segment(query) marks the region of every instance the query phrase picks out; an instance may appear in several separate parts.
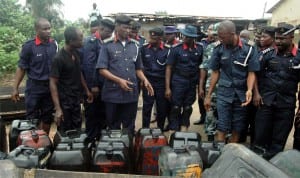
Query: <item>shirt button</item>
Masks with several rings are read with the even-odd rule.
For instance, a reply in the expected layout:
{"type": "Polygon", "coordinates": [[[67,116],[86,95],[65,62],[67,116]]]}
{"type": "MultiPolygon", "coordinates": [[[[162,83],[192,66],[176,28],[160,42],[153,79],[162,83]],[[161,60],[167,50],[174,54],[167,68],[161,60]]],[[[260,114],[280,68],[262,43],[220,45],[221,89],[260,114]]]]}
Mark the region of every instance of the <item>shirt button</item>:
{"type": "Polygon", "coordinates": [[[126,61],[129,59],[125,58],[126,61]]]}
{"type": "Polygon", "coordinates": [[[128,67],[127,69],[126,67],[126,71],[129,71],[128,67]]]}

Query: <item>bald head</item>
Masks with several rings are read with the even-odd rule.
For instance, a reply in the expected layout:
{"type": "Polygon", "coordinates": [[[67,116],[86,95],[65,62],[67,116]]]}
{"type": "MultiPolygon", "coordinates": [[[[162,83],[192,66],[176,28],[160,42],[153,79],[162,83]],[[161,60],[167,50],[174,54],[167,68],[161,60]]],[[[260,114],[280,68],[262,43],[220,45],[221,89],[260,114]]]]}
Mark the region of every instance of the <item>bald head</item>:
{"type": "Polygon", "coordinates": [[[250,34],[251,36],[250,32],[251,31],[249,31],[245,29],[241,31],[240,34],[240,38],[247,40],[250,40],[250,34]]]}
{"type": "Polygon", "coordinates": [[[38,28],[40,28],[41,24],[49,23],[49,21],[47,19],[43,18],[39,18],[35,21],[34,26],[34,27],[37,31],[38,28]]]}
{"type": "Polygon", "coordinates": [[[219,26],[218,29],[218,31],[221,31],[229,33],[236,33],[236,28],[235,24],[231,21],[227,20],[223,21],[222,21],[219,26]]]}

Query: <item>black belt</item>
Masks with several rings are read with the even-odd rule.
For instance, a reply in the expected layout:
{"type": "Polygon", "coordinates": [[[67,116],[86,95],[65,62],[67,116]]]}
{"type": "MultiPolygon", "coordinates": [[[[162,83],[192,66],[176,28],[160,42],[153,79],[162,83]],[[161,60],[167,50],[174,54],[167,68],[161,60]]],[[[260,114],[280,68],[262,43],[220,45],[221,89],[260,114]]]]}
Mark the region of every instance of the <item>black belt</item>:
{"type": "Polygon", "coordinates": [[[196,76],[198,74],[194,72],[189,72],[177,70],[175,70],[175,74],[177,74],[186,78],[192,78],[196,76]]]}
{"type": "Polygon", "coordinates": [[[30,81],[35,84],[40,85],[49,85],[49,80],[39,80],[31,79],[27,79],[30,81]]]}

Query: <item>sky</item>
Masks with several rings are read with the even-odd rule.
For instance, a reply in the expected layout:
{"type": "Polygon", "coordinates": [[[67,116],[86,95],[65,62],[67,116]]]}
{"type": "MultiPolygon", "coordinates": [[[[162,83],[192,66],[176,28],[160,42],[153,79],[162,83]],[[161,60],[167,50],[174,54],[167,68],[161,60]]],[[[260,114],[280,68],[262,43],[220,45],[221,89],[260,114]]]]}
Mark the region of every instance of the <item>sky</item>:
{"type": "MultiPolygon", "coordinates": [[[[73,21],[77,20],[78,18],[89,19],[88,15],[92,8],[92,4],[95,2],[100,11],[103,16],[113,13],[125,12],[126,13],[149,13],[153,14],[159,11],[165,11],[171,15],[184,15],[207,16],[230,17],[240,17],[246,19],[255,19],[263,17],[264,7],[266,2],[266,11],[268,10],[280,0],[61,0],[64,4],[61,10],[62,10],[65,19],[73,21]]],[[[25,0],[18,0],[24,5],[25,0]]],[[[264,17],[270,17],[270,14],[265,14],[264,17]]]]}

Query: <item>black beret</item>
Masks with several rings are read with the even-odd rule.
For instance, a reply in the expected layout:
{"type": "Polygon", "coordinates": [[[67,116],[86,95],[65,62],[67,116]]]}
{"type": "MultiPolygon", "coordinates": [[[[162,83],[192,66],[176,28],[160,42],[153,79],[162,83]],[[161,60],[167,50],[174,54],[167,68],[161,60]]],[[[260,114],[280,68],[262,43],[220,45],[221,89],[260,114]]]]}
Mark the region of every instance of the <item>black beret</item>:
{"type": "Polygon", "coordinates": [[[151,36],[163,36],[164,32],[161,28],[157,27],[155,28],[153,28],[149,30],[150,37],[151,36]]]}
{"type": "Polygon", "coordinates": [[[141,24],[140,23],[136,21],[132,21],[131,24],[131,28],[134,29],[139,30],[141,28],[141,24]]]}
{"type": "Polygon", "coordinates": [[[107,19],[102,19],[100,22],[101,25],[108,28],[112,30],[114,30],[115,25],[114,24],[111,20],[107,19]]]}
{"type": "Polygon", "coordinates": [[[130,23],[133,19],[128,16],[124,15],[120,15],[116,17],[115,22],[115,23],[120,24],[130,25],[130,23]]]}
{"type": "MultiPolygon", "coordinates": [[[[275,32],[280,33],[284,33],[292,29],[293,27],[294,29],[294,26],[290,24],[284,23],[280,24],[279,24],[277,28],[276,27],[275,32]]],[[[292,31],[291,33],[293,33],[292,31]]]]}
{"type": "Polygon", "coordinates": [[[94,27],[98,27],[100,25],[100,21],[98,20],[93,20],[95,21],[91,21],[90,26],[90,28],[94,27]]]}
{"type": "Polygon", "coordinates": [[[262,33],[265,33],[271,36],[272,37],[276,36],[275,35],[275,31],[276,27],[272,26],[266,26],[261,29],[262,33]]]}

